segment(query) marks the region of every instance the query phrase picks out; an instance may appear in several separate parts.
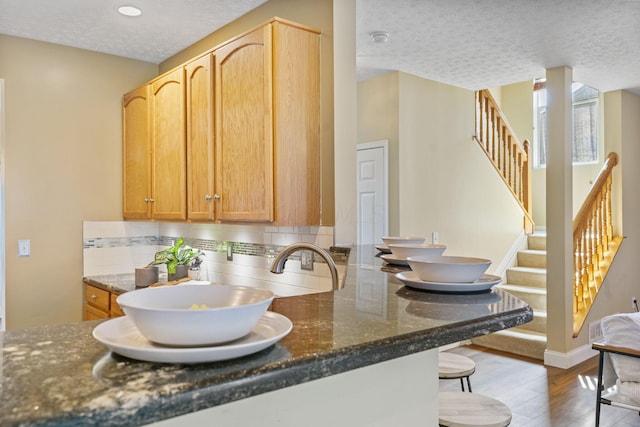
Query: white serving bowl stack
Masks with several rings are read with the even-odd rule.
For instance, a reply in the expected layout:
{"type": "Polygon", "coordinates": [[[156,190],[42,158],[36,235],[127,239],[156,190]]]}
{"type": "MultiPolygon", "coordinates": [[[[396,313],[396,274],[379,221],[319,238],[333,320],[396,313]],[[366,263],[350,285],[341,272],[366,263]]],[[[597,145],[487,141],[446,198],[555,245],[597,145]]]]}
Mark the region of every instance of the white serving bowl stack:
{"type": "Polygon", "coordinates": [[[426,239],[423,237],[395,237],[387,236],[382,238],[385,245],[400,244],[420,244],[424,243],[426,239]]]}
{"type": "Polygon", "coordinates": [[[492,262],[488,259],[456,256],[413,256],[406,259],[412,269],[422,281],[426,282],[445,283],[471,283],[477,281],[483,275],[492,262]]]}
{"type": "Polygon", "coordinates": [[[446,249],[446,245],[436,244],[412,243],[403,243],[399,244],[390,244],[389,247],[391,251],[397,258],[406,259],[415,256],[421,256],[432,257],[441,256],[446,249]]]}
{"type": "Polygon", "coordinates": [[[263,289],[237,286],[219,285],[202,286],[198,285],[178,285],[174,286],[141,289],[122,294],[117,298],[117,302],[143,336],[154,343],[169,346],[208,346],[221,344],[241,338],[249,333],[265,313],[274,298],[273,292],[263,289]]]}

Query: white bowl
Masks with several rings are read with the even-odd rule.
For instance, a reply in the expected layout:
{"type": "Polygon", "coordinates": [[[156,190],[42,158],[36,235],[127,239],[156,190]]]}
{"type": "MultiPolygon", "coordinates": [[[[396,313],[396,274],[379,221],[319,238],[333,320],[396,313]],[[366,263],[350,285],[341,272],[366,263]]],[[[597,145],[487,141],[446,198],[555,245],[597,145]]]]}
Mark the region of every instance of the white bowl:
{"type": "Polygon", "coordinates": [[[437,257],[421,256],[407,258],[409,265],[422,281],[429,282],[447,283],[451,282],[456,283],[469,283],[474,282],[480,278],[491,264],[491,261],[487,259],[455,256],[443,256],[437,257]]]}
{"type": "Polygon", "coordinates": [[[395,256],[399,258],[405,259],[412,256],[441,256],[446,249],[446,245],[434,244],[421,244],[408,243],[404,244],[392,244],[388,246],[395,256]]]}
{"type": "Polygon", "coordinates": [[[219,344],[241,338],[250,332],[264,314],[274,298],[272,291],[257,288],[222,285],[178,285],[174,286],[141,289],[121,294],[116,300],[144,337],[155,343],[171,346],[203,346],[219,344]],[[195,303],[199,308],[191,308],[195,303]]]}
{"type": "Polygon", "coordinates": [[[425,239],[424,237],[393,237],[387,236],[389,237],[382,237],[383,242],[387,245],[395,244],[410,243],[414,243],[419,244],[424,243],[425,239]]]}

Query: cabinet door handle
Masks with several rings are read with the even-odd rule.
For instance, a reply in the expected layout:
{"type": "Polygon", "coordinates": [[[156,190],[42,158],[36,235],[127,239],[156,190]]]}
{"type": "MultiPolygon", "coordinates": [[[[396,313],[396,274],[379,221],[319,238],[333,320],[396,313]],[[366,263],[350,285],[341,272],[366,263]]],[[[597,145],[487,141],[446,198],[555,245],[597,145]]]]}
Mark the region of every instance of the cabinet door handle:
{"type": "Polygon", "coordinates": [[[212,198],[208,193],[205,197],[206,202],[207,201],[211,201],[212,199],[212,198]]]}
{"type": "Polygon", "coordinates": [[[153,202],[156,200],[153,198],[149,198],[148,200],[149,202],[153,202]]]}
{"type": "Polygon", "coordinates": [[[92,293],[91,298],[94,302],[97,298],[98,297],[94,294],[93,295],[92,293]]]}
{"type": "Polygon", "coordinates": [[[146,203],[154,202],[155,200],[152,198],[145,198],[144,201],[146,203]]]}
{"type": "Polygon", "coordinates": [[[217,194],[214,194],[213,198],[216,202],[217,201],[221,200],[221,196],[217,194]]]}

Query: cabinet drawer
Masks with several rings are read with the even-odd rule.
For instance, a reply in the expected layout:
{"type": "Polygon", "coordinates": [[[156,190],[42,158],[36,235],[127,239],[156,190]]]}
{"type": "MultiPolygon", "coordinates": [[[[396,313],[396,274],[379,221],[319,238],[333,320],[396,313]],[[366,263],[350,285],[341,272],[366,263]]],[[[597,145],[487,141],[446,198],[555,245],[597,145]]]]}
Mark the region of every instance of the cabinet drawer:
{"type": "Polygon", "coordinates": [[[124,316],[125,314],[119,305],[116,300],[118,296],[118,295],[114,294],[110,294],[110,317],[115,317],[124,316]]]}
{"type": "Polygon", "coordinates": [[[91,320],[104,319],[109,318],[109,313],[105,311],[100,310],[88,304],[85,304],[84,311],[84,320],[91,320]]]}
{"type": "Polygon", "coordinates": [[[95,307],[107,313],[109,312],[110,306],[110,292],[87,284],[85,287],[85,300],[87,304],[95,307]]]}

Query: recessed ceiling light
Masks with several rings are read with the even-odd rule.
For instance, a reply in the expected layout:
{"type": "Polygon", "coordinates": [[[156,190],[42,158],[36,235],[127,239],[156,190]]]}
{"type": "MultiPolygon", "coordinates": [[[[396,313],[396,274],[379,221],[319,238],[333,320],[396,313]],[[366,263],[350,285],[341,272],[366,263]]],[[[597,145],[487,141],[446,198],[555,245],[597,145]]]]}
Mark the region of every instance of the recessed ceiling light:
{"type": "Polygon", "coordinates": [[[131,16],[133,17],[138,16],[142,14],[142,12],[139,8],[132,6],[127,6],[129,5],[125,6],[121,6],[117,8],[118,12],[126,16],[131,16]]]}
{"type": "Polygon", "coordinates": [[[388,32],[380,31],[377,31],[370,33],[371,40],[375,43],[384,43],[388,42],[389,38],[389,34],[388,32]]]}

